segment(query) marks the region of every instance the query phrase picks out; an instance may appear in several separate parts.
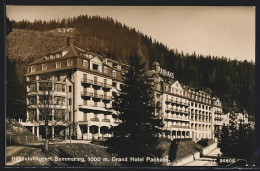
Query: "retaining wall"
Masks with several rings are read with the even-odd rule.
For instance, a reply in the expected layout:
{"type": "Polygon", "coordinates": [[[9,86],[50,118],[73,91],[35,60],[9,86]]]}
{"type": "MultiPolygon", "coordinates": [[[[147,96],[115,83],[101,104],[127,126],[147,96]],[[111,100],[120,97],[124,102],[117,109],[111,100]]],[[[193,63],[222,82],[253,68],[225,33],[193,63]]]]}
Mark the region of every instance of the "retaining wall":
{"type": "MultiPolygon", "coordinates": [[[[193,154],[183,158],[179,160],[172,163],[166,164],[169,166],[182,166],[195,160],[199,158],[200,158],[200,152],[197,152],[193,153],[193,154]]],[[[203,150],[202,148],[201,154],[204,155],[208,154],[209,153],[217,147],[217,143],[213,143],[215,144],[210,144],[212,145],[205,147],[203,150]]]]}

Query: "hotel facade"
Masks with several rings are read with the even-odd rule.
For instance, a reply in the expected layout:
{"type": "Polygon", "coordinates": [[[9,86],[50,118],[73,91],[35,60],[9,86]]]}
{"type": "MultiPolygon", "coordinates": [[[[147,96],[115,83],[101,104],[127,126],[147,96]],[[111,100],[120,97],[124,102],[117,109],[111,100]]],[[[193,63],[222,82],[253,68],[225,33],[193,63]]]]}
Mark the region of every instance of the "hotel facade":
{"type": "MultiPolygon", "coordinates": [[[[27,119],[22,124],[30,129],[35,135],[45,137],[44,119],[46,115],[44,112],[46,97],[48,95],[49,106],[51,109],[51,115],[47,116],[49,119],[48,123],[51,137],[67,137],[71,135],[78,139],[90,140],[95,139],[102,140],[112,136],[108,129],[112,126],[116,126],[118,122],[112,117],[115,113],[112,108],[113,95],[119,93],[122,82],[122,73],[127,71],[128,66],[120,62],[90,52],[79,48],[75,46],[71,43],[70,38],[66,38],[66,46],[54,52],[45,55],[45,56],[29,65],[26,77],[27,81],[27,119]]],[[[180,138],[191,138],[196,141],[202,138],[206,138],[213,139],[218,125],[224,125],[221,119],[224,115],[222,112],[222,105],[220,101],[217,97],[213,97],[208,93],[185,86],[179,83],[179,81],[174,79],[174,74],[167,71],[161,68],[159,62],[154,62],[152,68],[148,73],[154,78],[154,93],[155,115],[159,115],[163,119],[164,125],[162,133],[158,136],[171,139],[180,138]]]]}

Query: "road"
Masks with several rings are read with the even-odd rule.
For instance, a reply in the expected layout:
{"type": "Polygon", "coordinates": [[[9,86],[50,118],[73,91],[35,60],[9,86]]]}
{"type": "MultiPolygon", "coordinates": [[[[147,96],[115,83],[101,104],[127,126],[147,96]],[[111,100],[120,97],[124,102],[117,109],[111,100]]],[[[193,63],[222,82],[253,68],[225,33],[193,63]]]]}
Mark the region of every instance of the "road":
{"type": "MultiPolygon", "coordinates": [[[[200,158],[195,160],[189,163],[184,165],[185,166],[217,166],[217,164],[216,159],[204,157],[202,157],[200,158]]],[[[216,148],[208,154],[206,155],[209,156],[218,156],[218,154],[222,154],[221,153],[219,148],[216,148]]]]}

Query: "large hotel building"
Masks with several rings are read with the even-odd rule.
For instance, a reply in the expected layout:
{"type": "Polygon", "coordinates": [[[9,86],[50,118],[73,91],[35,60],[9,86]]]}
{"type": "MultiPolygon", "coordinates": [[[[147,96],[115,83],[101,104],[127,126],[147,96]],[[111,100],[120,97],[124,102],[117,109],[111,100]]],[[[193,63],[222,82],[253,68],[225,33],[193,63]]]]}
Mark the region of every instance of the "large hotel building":
{"type": "MultiPolygon", "coordinates": [[[[97,139],[101,140],[113,135],[109,131],[110,126],[115,126],[118,122],[112,117],[115,113],[112,108],[112,96],[120,91],[120,86],[122,82],[121,74],[126,71],[128,66],[120,62],[86,51],[75,46],[71,43],[70,38],[66,38],[66,46],[54,52],[48,54],[28,66],[27,79],[27,121],[22,123],[38,136],[45,137],[44,119],[46,111],[46,97],[49,96],[48,101],[52,101],[48,105],[51,110],[48,123],[51,137],[67,137],[72,134],[76,139],[84,139],[88,140],[97,139]]],[[[214,139],[217,129],[223,125],[225,116],[222,112],[222,105],[219,99],[205,92],[197,90],[183,85],[174,79],[173,74],[161,68],[159,62],[154,62],[152,68],[148,73],[152,75],[154,79],[154,92],[155,114],[163,118],[164,126],[163,133],[158,136],[171,139],[180,138],[191,138],[196,141],[202,138],[214,139]]]]}

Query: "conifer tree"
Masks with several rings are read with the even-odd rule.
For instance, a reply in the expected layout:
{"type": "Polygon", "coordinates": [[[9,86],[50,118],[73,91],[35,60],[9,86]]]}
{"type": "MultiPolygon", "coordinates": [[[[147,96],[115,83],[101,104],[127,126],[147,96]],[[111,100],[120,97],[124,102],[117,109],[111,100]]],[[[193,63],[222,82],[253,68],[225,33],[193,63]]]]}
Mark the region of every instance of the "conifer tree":
{"type": "MultiPolygon", "coordinates": [[[[124,76],[124,84],[121,88],[120,94],[114,98],[113,109],[118,112],[116,118],[119,123],[116,127],[112,127],[113,137],[108,139],[107,143],[109,152],[116,153],[118,157],[134,157],[161,157],[161,150],[157,146],[159,142],[158,134],[160,129],[163,125],[162,120],[160,119],[154,114],[155,108],[152,104],[153,96],[153,91],[151,85],[152,81],[150,77],[145,73],[145,65],[140,63],[140,58],[135,55],[132,57],[130,57],[130,66],[128,72],[124,76]]],[[[145,162],[129,162],[129,159],[128,162],[123,162],[122,165],[139,166],[148,166],[154,163],[143,161],[145,162]]]]}

